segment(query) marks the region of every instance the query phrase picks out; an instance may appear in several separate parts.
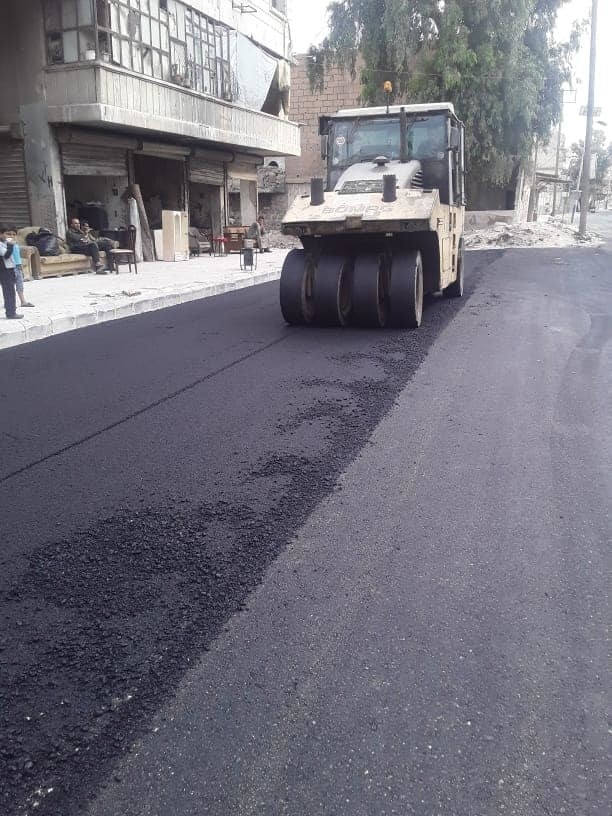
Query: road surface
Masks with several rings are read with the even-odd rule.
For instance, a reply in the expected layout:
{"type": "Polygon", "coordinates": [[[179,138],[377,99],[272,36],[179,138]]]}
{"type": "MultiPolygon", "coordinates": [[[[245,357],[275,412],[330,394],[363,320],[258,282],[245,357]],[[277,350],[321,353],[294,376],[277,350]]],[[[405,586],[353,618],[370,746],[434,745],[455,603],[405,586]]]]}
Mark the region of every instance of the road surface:
{"type": "Polygon", "coordinates": [[[581,249],[469,252],[467,297],[461,302],[431,300],[418,333],[287,328],[279,317],[276,285],[267,285],[45,340],[0,353],[3,436],[0,473],[3,501],[0,590],[3,619],[0,812],[104,816],[220,816],[521,815],[610,816],[610,617],[612,297],[610,251],[581,249]]]}

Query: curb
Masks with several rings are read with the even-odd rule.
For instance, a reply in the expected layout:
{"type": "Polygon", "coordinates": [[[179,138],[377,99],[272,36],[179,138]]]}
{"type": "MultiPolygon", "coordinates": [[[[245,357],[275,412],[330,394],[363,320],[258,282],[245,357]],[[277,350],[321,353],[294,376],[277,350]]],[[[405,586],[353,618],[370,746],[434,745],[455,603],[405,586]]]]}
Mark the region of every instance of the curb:
{"type": "Polygon", "coordinates": [[[106,309],[86,311],[70,315],[45,316],[41,318],[39,323],[27,323],[15,321],[7,321],[10,325],[10,330],[6,330],[3,324],[0,329],[0,349],[8,348],[63,333],[109,321],[137,315],[190,302],[280,279],[280,271],[272,271],[255,273],[235,280],[203,286],[197,286],[182,292],[163,293],[158,296],[147,295],[116,307],[106,309]]]}

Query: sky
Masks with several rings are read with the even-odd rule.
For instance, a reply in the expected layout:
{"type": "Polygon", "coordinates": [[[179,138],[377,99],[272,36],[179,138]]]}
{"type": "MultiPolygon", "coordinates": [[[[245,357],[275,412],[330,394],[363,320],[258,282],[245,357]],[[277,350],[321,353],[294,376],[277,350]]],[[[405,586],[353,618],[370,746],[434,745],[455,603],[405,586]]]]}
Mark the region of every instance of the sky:
{"type": "MultiPolygon", "coordinates": [[[[612,30],[612,0],[598,0],[598,26],[597,71],[595,104],[603,108],[599,119],[607,123],[606,129],[608,141],[612,141],[612,95],[608,89],[612,72],[612,49],[609,45],[609,34],[612,30]]],[[[311,44],[318,44],[324,37],[327,31],[327,19],[326,10],[329,0],[288,0],[294,53],[304,53],[311,44]]],[[[563,133],[568,144],[584,137],[586,118],[579,115],[581,106],[586,106],[588,99],[588,84],[590,33],[588,29],[583,36],[581,49],[574,62],[576,103],[569,102],[573,94],[565,94],[563,133]]],[[[566,40],[574,19],[583,19],[590,14],[591,0],[569,0],[559,13],[557,31],[559,40],[566,40]]]]}

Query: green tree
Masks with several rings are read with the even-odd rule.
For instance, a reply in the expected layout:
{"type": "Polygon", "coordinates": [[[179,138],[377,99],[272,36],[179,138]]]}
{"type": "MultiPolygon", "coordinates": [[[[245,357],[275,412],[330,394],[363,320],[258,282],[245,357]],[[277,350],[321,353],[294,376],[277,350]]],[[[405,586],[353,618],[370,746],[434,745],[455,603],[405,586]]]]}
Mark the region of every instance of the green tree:
{"type": "Polygon", "coordinates": [[[382,83],[389,78],[396,89],[396,102],[451,101],[465,123],[469,189],[473,194],[483,187],[506,185],[521,163],[528,159],[535,138],[546,139],[561,113],[561,84],[569,79],[571,56],[578,44],[579,30],[576,26],[569,43],[557,44],[552,37],[558,9],[566,0],[383,0],[337,0],[329,5],[330,34],[319,48],[311,48],[311,84],[321,83],[327,66],[334,64],[349,66],[354,72],[358,53],[365,64],[361,77],[363,102],[382,103],[382,83]]]}
{"type": "MultiPolygon", "coordinates": [[[[608,185],[608,179],[612,164],[612,142],[606,145],[606,135],[604,131],[599,129],[594,131],[592,145],[592,155],[596,157],[595,162],[595,176],[592,186],[592,191],[595,196],[601,196],[608,185]]],[[[572,181],[575,188],[581,171],[581,164],[583,160],[584,140],[580,140],[571,145],[569,155],[568,176],[572,181]]]]}

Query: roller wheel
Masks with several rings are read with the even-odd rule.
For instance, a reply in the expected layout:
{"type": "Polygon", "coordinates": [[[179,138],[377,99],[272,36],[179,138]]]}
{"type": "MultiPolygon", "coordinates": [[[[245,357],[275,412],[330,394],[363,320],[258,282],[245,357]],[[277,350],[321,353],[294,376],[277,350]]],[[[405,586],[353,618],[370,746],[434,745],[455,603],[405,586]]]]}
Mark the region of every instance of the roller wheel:
{"type": "Polygon", "coordinates": [[[314,315],[314,307],[312,295],[312,291],[314,276],[314,266],[311,257],[303,250],[296,249],[289,252],[283,264],[280,281],[280,305],[283,316],[287,323],[294,325],[306,324],[312,322],[314,315]]]}
{"type": "Polygon", "coordinates": [[[464,243],[462,238],[459,243],[457,258],[457,279],[443,290],[443,296],[450,298],[457,298],[463,296],[464,284],[464,243]]]}
{"type": "Polygon", "coordinates": [[[396,252],[393,257],[391,265],[390,296],[390,309],[389,322],[393,327],[402,328],[417,328],[421,325],[423,305],[423,276],[421,255],[418,250],[396,252]]]}
{"type": "Polygon", "coordinates": [[[384,258],[377,254],[357,255],[355,260],[353,276],[353,287],[352,320],[354,324],[369,327],[384,327],[387,321],[388,311],[388,274],[384,258]]]}
{"type": "Polygon", "coordinates": [[[342,326],[347,325],[351,309],[352,265],[345,256],[329,254],[321,256],[318,262],[313,285],[314,317],[315,322],[322,325],[335,326],[342,326]]]}

